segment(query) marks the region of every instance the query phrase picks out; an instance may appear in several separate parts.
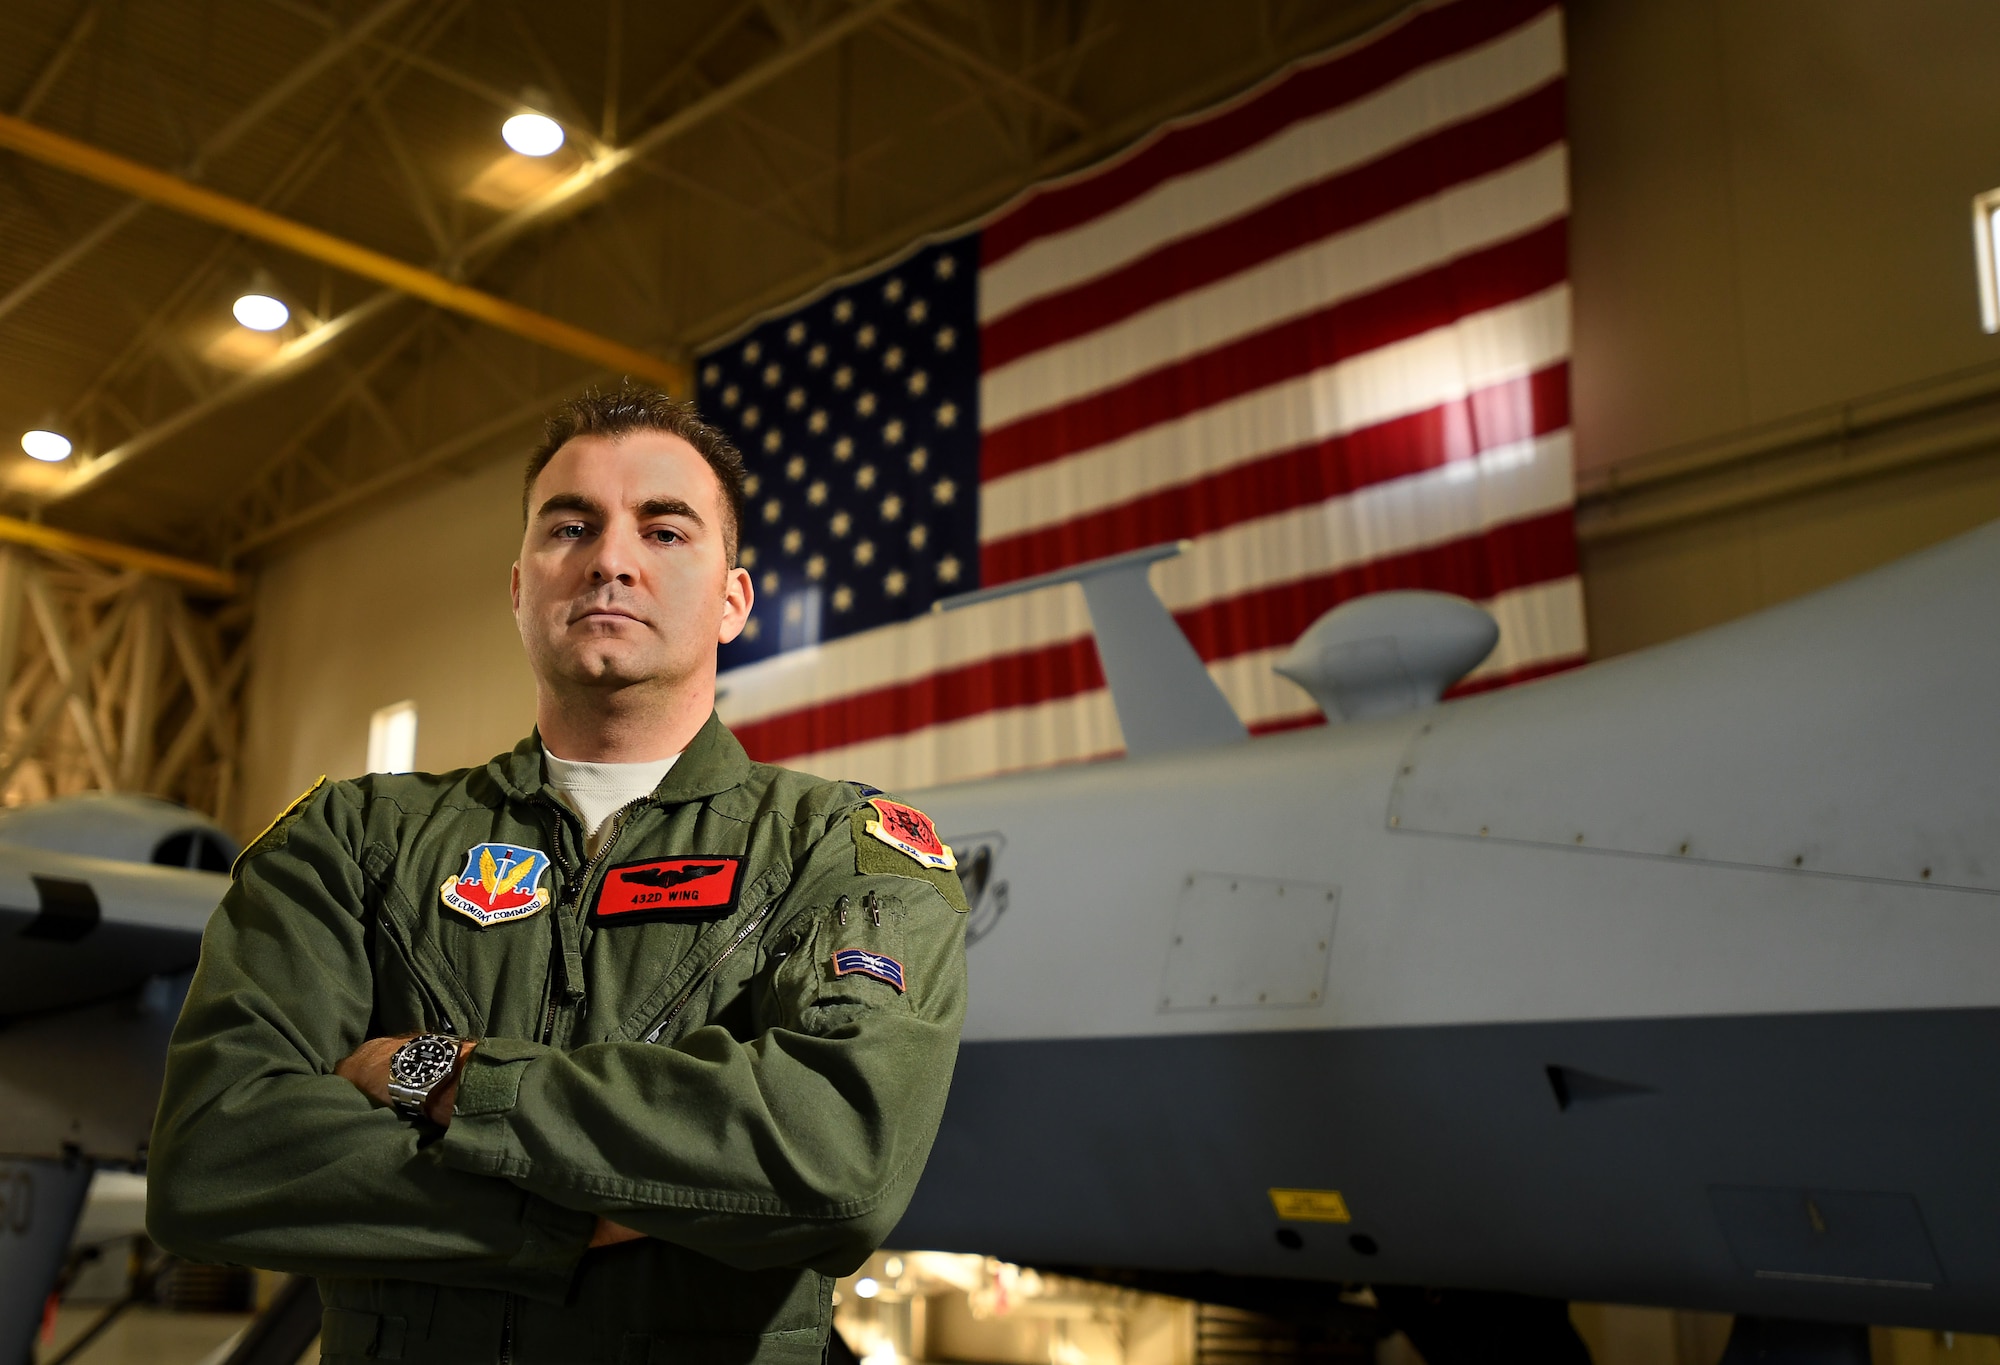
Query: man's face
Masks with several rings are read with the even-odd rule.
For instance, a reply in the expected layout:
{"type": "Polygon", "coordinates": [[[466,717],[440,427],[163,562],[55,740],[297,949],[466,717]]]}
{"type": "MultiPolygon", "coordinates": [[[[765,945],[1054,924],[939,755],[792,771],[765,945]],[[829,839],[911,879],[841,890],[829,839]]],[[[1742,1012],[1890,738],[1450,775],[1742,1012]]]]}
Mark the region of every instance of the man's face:
{"type": "Polygon", "coordinates": [[[620,687],[657,682],[670,685],[713,671],[716,646],[737,637],[754,600],[748,573],[728,567],[725,539],[726,506],[717,476],[694,448],[680,437],[656,431],[634,431],[618,437],[580,436],[565,443],[540,473],[529,495],[529,521],[512,577],[512,607],[532,668],[545,688],[620,687]]]}

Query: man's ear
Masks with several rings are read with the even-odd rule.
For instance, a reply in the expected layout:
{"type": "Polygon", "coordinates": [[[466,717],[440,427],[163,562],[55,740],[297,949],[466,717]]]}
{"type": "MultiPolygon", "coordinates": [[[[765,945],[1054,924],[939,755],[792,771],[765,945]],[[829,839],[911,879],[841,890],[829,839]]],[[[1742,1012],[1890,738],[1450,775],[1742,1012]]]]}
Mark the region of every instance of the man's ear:
{"type": "Polygon", "coordinates": [[[724,582],[724,602],[718,637],[718,644],[726,644],[734,640],[742,631],[754,605],[754,589],[749,572],[739,567],[728,570],[724,582]]]}
{"type": "Polygon", "coordinates": [[[510,600],[512,613],[518,618],[521,605],[521,572],[520,565],[517,560],[510,566],[510,600]]]}

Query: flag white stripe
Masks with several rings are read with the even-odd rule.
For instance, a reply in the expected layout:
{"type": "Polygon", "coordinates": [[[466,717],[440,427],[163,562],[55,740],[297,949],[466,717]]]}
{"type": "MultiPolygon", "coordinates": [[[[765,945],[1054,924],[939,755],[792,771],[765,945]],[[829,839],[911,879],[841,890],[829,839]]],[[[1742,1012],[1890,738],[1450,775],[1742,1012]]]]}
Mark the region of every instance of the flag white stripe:
{"type": "MultiPolygon", "coordinates": [[[[1122,750],[1123,744],[1109,690],[1101,688],[1033,705],[999,709],[902,734],[786,758],[787,765],[831,777],[853,779],[901,792],[1061,762],[1109,756],[1122,750]]],[[[1486,676],[1581,654],[1580,628],[1548,631],[1545,643],[1532,638],[1542,622],[1581,621],[1580,589],[1574,577],[1505,594],[1482,604],[1501,622],[1501,639],[1492,656],[1469,677],[1486,676]]],[[[1248,654],[1209,666],[1210,673],[1246,722],[1252,726],[1318,715],[1316,706],[1302,690],[1269,671],[1283,649],[1248,654]]]]}
{"type": "Polygon", "coordinates": [[[1553,10],[1486,44],[1420,68],[1379,91],[1288,128],[1234,157],[1167,181],[1129,203],[1071,229],[1041,238],[981,271],[979,308],[982,325],[1001,318],[1031,301],[1111,271],[1165,243],[1199,232],[1306,185],[1370,161],[1390,150],[1525,94],[1563,73],[1561,11],[1553,10]]]}
{"type": "Polygon", "coordinates": [[[980,535],[982,543],[1062,522],[1283,451],[1462,399],[1474,390],[1527,375],[1567,357],[1570,351],[1569,286],[1560,285],[1527,299],[1461,318],[1456,322],[1070,456],[982,483],[980,490],[980,535]]]}
{"type": "MultiPolygon", "coordinates": [[[[1194,540],[1187,552],[1153,569],[1155,589],[1170,610],[1178,611],[1237,594],[1363,564],[1568,506],[1572,496],[1572,461],[1568,431],[1487,452],[1479,462],[1433,470],[1225,529],[1194,540]]],[[[722,713],[729,724],[745,723],[1087,634],[1091,626],[1080,588],[1067,585],[910,620],[774,657],[727,673],[722,713]]]]}
{"type": "Polygon", "coordinates": [[[1434,268],[1477,249],[1510,239],[1563,216],[1567,209],[1566,150],[1557,145],[1525,161],[1201,288],[1169,299],[1110,327],[1033,353],[982,376],[980,421],[983,430],[992,430],[1268,328],[1434,268]]]}

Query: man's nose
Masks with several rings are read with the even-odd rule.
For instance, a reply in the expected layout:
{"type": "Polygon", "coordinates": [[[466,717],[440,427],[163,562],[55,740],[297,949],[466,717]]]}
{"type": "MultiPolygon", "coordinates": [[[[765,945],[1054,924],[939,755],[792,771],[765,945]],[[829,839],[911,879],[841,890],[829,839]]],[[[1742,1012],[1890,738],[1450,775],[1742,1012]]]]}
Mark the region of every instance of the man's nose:
{"type": "Polygon", "coordinates": [[[639,545],[636,533],[618,528],[607,528],[597,539],[596,552],[590,567],[592,580],[599,583],[614,581],[629,585],[636,581],[639,545]]]}

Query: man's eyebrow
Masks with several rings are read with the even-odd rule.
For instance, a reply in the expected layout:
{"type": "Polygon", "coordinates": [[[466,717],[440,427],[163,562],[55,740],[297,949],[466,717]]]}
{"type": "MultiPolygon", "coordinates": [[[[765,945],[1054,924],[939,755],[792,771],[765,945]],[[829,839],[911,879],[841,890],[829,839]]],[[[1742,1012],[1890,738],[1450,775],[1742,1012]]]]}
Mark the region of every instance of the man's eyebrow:
{"type": "Polygon", "coordinates": [[[705,521],[691,505],[680,499],[671,497],[665,497],[646,500],[638,504],[634,510],[641,519],[659,516],[679,516],[687,518],[697,526],[705,526],[705,521]]]}
{"type": "Polygon", "coordinates": [[[542,504],[536,514],[538,519],[558,512],[570,512],[602,518],[605,509],[593,499],[579,493],[567,492],[554,494],[542,504]]]}

